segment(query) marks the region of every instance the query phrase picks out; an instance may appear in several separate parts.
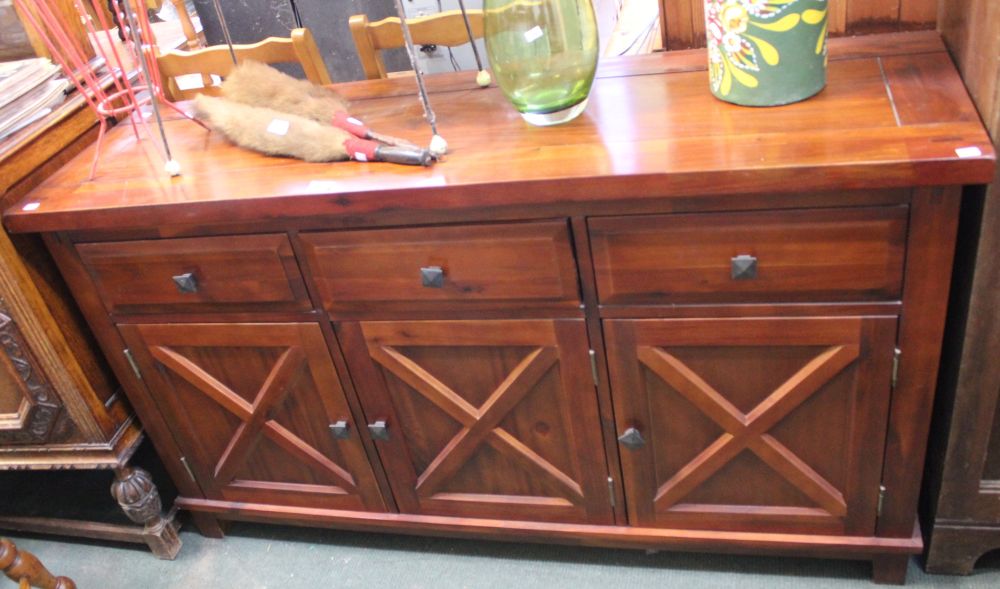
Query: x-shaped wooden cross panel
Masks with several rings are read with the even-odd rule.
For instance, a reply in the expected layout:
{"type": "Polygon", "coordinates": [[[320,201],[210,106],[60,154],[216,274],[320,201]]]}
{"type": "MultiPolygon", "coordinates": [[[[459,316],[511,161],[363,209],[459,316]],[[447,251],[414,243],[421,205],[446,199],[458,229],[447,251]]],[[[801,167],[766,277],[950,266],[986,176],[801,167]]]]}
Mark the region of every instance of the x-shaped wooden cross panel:
{"type": "Polygon", "coordinates": [[[658,348],[645,346],[638,349],[639,360],[726,431],[659,488],[655,500],[658,509],[668,509],[704,482],[745,449],[749,449],[802,492],[831,514],[837,516],[846,516],[847,507],[842,493],[789,449],[767,432],[826,383],[857,358],[859,350],[857,345],[839,345],[827,349],[808,363],[782,384],[748,414],[744,414],[677,358],[658,348]]]}
{"type": "Polygon", "coordinates": [[[524,465],[541,473],[569,500],[580,503],[583,499],[583,491],[577,482],[498,425],[548,371],[559,358],[555,349],[546,347],[536,349],[520,362],[488,398],[480,408],[476,408],[417,364],[391,347],[381,346],[372,349],[373,357],[383,366],[462,425],[462,429],[447,443],[417,480],[416,490],[421,497],[429,497],[468,460],[483,442],[524,465]]]}
{"type": "Polygon", "coordinates": [[[149,349],[154,358],[210,398],[224,409],[238,418],[241,422],[218,462],[213,473],[214,479],[224,485],[232,481],[240,467],[245,463],[262,434],[305,463],[329,473],[340,481],[340,486],[349,492],[357,492],[354,478],[345,470],[276,421],[270,418],[275,409],[280,406],[301,374],[305,363],[305,356],[299,346],[290,347],[284,351],[267,377],[251,404],[188,359],[163,346],[154,346],[149,349]]]}

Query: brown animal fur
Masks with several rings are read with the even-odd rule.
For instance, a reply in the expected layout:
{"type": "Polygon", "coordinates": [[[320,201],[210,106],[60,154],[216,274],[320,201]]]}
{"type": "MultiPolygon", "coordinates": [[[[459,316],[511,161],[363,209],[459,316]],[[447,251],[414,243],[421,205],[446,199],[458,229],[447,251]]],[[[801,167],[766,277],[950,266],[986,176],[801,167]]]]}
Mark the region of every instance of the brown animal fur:
{"type": "Polygon", "coordinates": [[[345,131],[310,119],[269,108],[251,106],[223,98],[216,98],[205,95],[198,95],[195,100],[196,114],[237,145],[270,155],[295,157],[310,162],[328,162],[350,159],[343,143],[352,136],[345,131]],[[276,118],[288,121],[288,132],[281,136],[267,130],[276,118]]]}
{"type": "Polygon", "coordinates": [[[328,125],[336,111],[348,112],[348,106],[345,100],[332,90],[313,84],[305,80],[298,80],[262,63],[251,61],[246,61],[234,67],[221,86],[221,92],[224,97],[233,101],[254,106],[270,108],[280,112],[290,113],[328,125]]]}

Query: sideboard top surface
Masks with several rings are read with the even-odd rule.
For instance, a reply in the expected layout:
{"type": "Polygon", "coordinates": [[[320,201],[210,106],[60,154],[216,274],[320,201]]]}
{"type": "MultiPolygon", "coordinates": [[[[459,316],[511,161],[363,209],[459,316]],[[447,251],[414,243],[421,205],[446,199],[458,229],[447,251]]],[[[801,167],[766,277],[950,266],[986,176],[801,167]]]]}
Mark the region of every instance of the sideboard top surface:
{"type": "MultiPolygon", "coordinates": [[[[625,200],[984,183],[992,179],[995,156],[992,144],[937,33],[919,32],[830,40],[829,84],[818,96],[802,102],[777,108],[738,107],[715,99],[709,94],[704,52],[698,50],[603,61],[586,112],[572,123],[539,129],[525,124],[496,88],[477,89],[470,72],[427,77],[440,131],[451,145],[445,160],[429,168],[350,162],[315,164],[260,155],[229,145],[223,137],[175,116],[165,123],[171,147],[184,172],[179,178],[167,177],[154,140],[136,141],[129,123],[121,123],[106,136],[96,180],[86,180],[94,152],[88,149],[5,213],[6,226],[14,232],[121,229],[174,225],[221,224],[304,217],[375,217],[385,212],[544,210],[549,214],[580,214],[591,203],[625,200]]],[[[421,141],[430,139],[412,78],[338,84],[337,89],[352,100],[352,110],[375,130],[421,141]]]]}

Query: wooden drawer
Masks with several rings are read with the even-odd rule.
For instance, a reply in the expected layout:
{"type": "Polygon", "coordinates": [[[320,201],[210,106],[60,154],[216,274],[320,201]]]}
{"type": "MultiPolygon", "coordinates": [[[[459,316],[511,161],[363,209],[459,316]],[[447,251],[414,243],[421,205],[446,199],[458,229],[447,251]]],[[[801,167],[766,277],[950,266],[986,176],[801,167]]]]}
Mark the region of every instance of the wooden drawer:
{"type": "Polygon", "coordinates": [[[306,310],[311,307],[289,240],[285,234],[233,236],[77,244],[77,249],[84,265],[94,280],[108,311],[123,313],[136,312],[207,311],[283,311],[306,310]]]}
{"type": "Polygon", "coordinates": [[[387,306],[453,303],[523,303],[527,301],[565,302],[575,304],[579,299],[576,271],[567,224],[561,221],[535,223],[428,227],[400,229],[301,234],[307,263],[327,310],[366,308],[374,303],[383,309],[387,306]]]}
{"type": "Polygon", "coordinates": [[[905,206],[852,209],[821,209],[766,212],[686,214],[591,219],[589,225],[599,297],[603,304],[637,304],[723,302],[844,301],[896,299],[900,297],[908,210],[905,206]]]}

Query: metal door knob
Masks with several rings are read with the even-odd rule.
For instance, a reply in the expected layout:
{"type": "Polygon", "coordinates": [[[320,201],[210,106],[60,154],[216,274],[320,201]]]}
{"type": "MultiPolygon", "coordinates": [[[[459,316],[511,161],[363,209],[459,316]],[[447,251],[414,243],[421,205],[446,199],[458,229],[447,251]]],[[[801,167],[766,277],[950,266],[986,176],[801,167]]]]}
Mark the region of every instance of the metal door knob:
{"type": "Polygon", "coordinates": [[[422,286],[430,288],[442,288],[444,285],[444,270],[439,266],[430,266],[428,267],[421,267],[420,271],[422,286]]]}
{"type": "Polygon", "coordinates": [[[346,420],[339,420],[329,426],[332,434],[335,439],[349,439],[350,435],[350,426],[346,420]]]}
{"type": "Polygon", "coordinates": [[[196,277],[191,271],[190,272],[174,276],[173,275],[172,279],[180,293],[194,293],[198,292],[198,283],[196,277]]]}
{"type": "Polygon", "coordinates": [[[386,441],[389,440],[389,434],[385,420],[378,420],[367,426],[373,439],[386,441]]]}
{"type": "Polygon", "coordinates": [[[646,441],[637,428],[629,427],[618,439],[620,443],[630,449],[638,449],[645,445],[646,441]]]}
{"type": "Polygon", "coordinates": [[[731,258],[731,280],[751,280],[757,278],[757,257],[750,255],[738,255],[731,258]]]}

